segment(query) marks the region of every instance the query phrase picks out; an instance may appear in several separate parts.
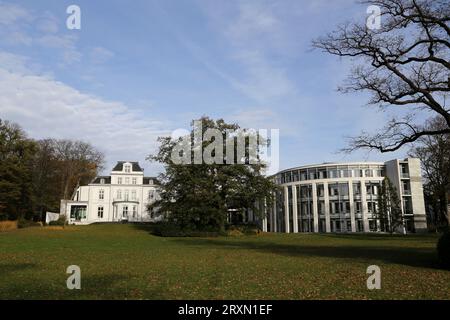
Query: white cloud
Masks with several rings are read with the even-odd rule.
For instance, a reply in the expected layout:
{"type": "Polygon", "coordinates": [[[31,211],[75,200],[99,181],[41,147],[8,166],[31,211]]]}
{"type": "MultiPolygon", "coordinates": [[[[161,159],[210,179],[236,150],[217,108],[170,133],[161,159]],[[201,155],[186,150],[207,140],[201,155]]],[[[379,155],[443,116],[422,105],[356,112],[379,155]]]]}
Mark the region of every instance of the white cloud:
{"type": "Polygon", "coordinates": [[[107,154],[109,165],[116,160],[123,159],[143,161],[148,154],[155,151],[157,136],[168,134],[162,122],[144,116],[125,104],[113,101],[106,101],[99,97],[83,93],[63,83],[44,76],[36,75],[30,72],[26,66],[23,58],[3,53],[0,56],[0,61],[9,61],[10,67],[6,68],[0,67],[0,113],[4,118],[17,122],[34,138],[42,138],[49,137],[60,138],[81,139],[90,142],[107,154]]]}
{"type": "Polygon", "coordinates": [[[20,6],[15,4],[0,2],[0,24],[5,25],[10,25],[17,22],[21,20],[26,20],[28,21],[32,19],[32,17],[29,12],[20,6]]]}
{"type": "Polygon", "coordinates": [[[95,64],[101,64],[106,62],[112,58],[114,57],[114,53],[111,51],[103,47],[95,47],[91,49],[90,56],[91,61],[95,64]]]}

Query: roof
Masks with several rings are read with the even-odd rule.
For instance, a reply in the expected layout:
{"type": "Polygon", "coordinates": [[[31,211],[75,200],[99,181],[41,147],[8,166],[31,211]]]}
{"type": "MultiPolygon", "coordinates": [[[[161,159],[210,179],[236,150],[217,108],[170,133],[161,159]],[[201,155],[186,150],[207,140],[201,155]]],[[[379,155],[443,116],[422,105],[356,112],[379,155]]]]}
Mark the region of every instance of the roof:
{"type": "Polygon", "coordinates": [[[123,166],[125,163],[129,163],[132,164],[132,171],[137,172],[142,172],[144,171],[140,166],[138,162],[124,161],[118,161],[116,165],[113,169],[112,171],[123,171],[123,166]]]}
{"type": "Polygon", "coordinates": [[[319,164],[307,165],[289,168],[280,171],[273,175],[275,175],[294,170],[313,168],[318,168],[332,166],[343,166],[350,165],[348,166],[364,165],[362,166],[369,165],[385,165],[385,163],[383,162],[326,162],[319,164]]]}
{"type": "Polygon", "coordinates": [[[143,180],[143,184],[151,184],[149,183],[151,179],[152,180],[152,184],[158,184],[158,181],[156,177],[144,177],[143,180]]]}
{"type": "Polygon", "coordinates": [[[100,184],[101,180],[101,179],[105,179],[104,184],[111,184],[111,177],[109,176],[99,176],[95,178],[91,183],[94,184],[100,184]]]}

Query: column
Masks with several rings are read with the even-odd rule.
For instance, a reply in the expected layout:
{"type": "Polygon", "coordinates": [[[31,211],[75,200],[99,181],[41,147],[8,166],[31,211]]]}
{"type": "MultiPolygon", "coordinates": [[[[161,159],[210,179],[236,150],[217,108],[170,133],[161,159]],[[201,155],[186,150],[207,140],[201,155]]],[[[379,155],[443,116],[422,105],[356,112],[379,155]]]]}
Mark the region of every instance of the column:
{"type": "Polygon", "coordinates": [[[278,232],[277,227],[277,219],[278,215],[277,208],[277,195],[275,192],[275,195],[273,207],[273,211],[272,218],[273,216],[272,227],[272,231],[274,232],[278,232]]]}
{"type": "Polygon", "coordinates": [[[266,199],[264,199],[264,216],[262,220],[262,230],[263,232],[267,232],[268,231],[267,228],[267,206],[266,199]]]}
{"type": "Polygon", "coordinates": [[[317,191],[316,183],[313,183],[312,186],[313,207],[313,211],[314,227],[314,232],[319,232],[319,227],[318,222],[319,224],[318,210],[317,191]]]}
{"type": "Polygon", "coordinates": [[[353,189],[353,182],[351,179],[349,182],[349,188],[348,186],[349,194],[350,209],[351,225],[351,232],[356,232],[355,213],[354,199],[353,194],[354,196],[353,189]]]}
{"type": "Polygon", "coordinates": [[[365,182],[364,180],[360,182],[361,184],[361,196],[362,208],[363,228],[364,232],[370,232],[368,217],[368,212],[367,199],[365,182]]]}
{"type": "Polygon", "coordinates": [[[254,221],[253,217],[253,213],[252,209],[248,209],[248,213],[247,220],[248,222],[252,222],[254,221]]]}
{"type": "Polygon", "coordinates": [[[292,198],[293,206],[293,231],[294,233],[298,233],[298,217],[297,194],[297,186],[295,185],[292,186],[293,200],[292,198]]]}
{"type": "Polygon", "coordinates": [[[329,197],[328,183],[326,182],[324,182],[324,197],[325,213],[326,231],[327,233],[331,232],[330,216],[329,197]]]}
{"type": "Polygon", "coordinates": [[[289,201],[288,203],[289,197],[288,192],[288,188],[286,185],[284,188],[284,208],[285,228],[285,232],[288,233],[289,233],[290,228],[289,217],[289,201]]]}

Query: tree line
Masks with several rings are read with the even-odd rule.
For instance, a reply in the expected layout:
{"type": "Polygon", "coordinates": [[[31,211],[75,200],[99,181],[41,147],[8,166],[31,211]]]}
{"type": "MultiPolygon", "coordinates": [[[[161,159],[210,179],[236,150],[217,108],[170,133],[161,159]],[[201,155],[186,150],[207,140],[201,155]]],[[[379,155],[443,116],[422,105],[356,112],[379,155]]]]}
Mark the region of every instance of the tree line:
{"type": "Polygon", "coordinates": [[[46,139],[36,140],[28,137],[24,131],[19,125],[6,120],[0,119],[0,220],[8,220],[25,219],[40,221],[45,220],[46,211],[59,212],[60,200],[70,198],[77,185],[89,183],[103,168],[104,160],[104,154],[87,142],[64,139],[46,139]]]}

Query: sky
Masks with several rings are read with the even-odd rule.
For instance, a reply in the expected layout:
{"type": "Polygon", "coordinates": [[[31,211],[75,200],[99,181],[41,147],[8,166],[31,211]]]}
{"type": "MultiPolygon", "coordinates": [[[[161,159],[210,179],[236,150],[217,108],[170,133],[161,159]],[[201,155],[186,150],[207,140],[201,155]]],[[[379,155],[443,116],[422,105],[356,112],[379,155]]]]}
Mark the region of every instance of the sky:
{"type": "Polygon", "coordinates": [[[85,140],[106,154],[106,174],[117,160],[139,161],[145,169],[145,175],[155,175],[162,170],[161,165],[145,161],[146,156],[157,151],[157,136],[168,136],[177,129],[189,129],[190,121],[205,115],[215,119],[222,118],[247,128],[280,130],[280,169],[324,162],[381,161],[404,157],[408,149],[386,154],[362,151],[346,155],[338,151],[346,145],[348,137],[356,135],[362,131],[376,132],[392,114],[367,106],[368,96],[363,94],[341,94],[336,89],[345,80],[353,61],[340,59],[312,48],[311,41],[347,21],[366,21],[366,8],[352,0],[221,1],[217,0],[108,0],[86,1],[76,0],[0,1],[0,118],[16,122],[33,138],[61,138],[85,140]],[[71,30],[66,27],[67,7],[74,4],[81,8],[81,30],[71,30]]]}

